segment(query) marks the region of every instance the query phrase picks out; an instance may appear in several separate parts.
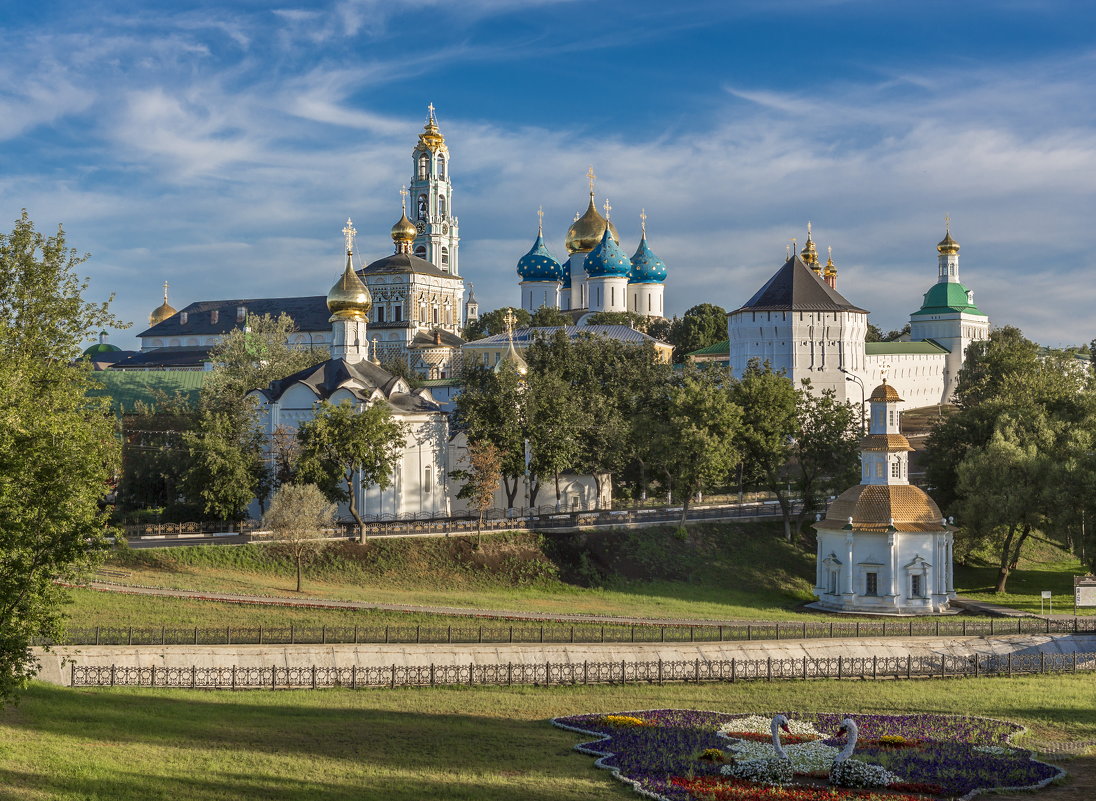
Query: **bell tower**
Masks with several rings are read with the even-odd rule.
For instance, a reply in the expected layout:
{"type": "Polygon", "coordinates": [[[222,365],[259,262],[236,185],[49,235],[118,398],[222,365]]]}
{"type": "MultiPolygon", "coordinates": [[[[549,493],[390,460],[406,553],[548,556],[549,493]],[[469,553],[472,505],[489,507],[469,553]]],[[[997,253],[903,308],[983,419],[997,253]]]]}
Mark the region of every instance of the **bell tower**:
{"type": "Polygon", "coordinates": [[[434,107],[431,103],[428,107],[428,119],[413,151],[413,173],[410,188],[410,216],[416,227],[417,234],[413,243],[413,254],[428,261],[444,272],[459,276],[458,243],[458,219],[453,215],[449,159],[450,155],[444,138],[437,125],[434,107]]]}

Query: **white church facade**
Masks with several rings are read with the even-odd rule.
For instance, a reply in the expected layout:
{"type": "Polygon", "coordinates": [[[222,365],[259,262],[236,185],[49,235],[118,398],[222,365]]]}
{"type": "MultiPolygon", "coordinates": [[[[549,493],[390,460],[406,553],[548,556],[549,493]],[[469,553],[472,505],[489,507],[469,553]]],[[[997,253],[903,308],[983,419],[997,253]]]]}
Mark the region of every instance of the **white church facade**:
{"type": "Polygon", "coordinates": [[[833,390],[839,399],[862,404],[867,388],[878,384],[885,378],[902,394],[901,408],[914,408],[949,402],[968,345],[989,338],[989,318],[974,305],[973,292],[959,282],[959,244],[951,237],[950,228],[938,247],[937,281],[925,294],[921,307],[911,315],[910,341],[867,343],[868,311],[853,304],[837,291],[837,271],[831,258],[821,266],[809,227],[806,245],[800,253],[793,253],[774,275],[741,307],[728,314],[729,362],[733,376],[741,376],[752,359],[769,363],[774,370],[782,371],[798,386],[801,380],[809,377],[813,391],[833,390]]]}
{"type": "Polygon", "coordinates": [[[953,535],[935,502],[920,488],[909,483],[908,453],[913,449],[899,430],[899,409],[904,401],[894,387],[884,381],[870,395],[870,428],[861,445],[861,483],[844,492],[830,504],[825,517],[814,525],[817,536],[815,608],[838,612],[902,615],[940,614],[948,612],[950,600],[955,597],[953,573],[953,535]]]}

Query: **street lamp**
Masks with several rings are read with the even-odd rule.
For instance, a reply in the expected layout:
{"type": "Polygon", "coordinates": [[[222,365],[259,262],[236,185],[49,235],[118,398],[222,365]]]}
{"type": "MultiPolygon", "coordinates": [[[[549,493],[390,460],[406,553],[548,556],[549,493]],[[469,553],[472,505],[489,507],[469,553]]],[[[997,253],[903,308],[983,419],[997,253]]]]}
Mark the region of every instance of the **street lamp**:
{"type": "Polygon", "coordinates": [[[845,374],[845,380],[854,382],[858,384],[860,388],[862,397],[860,414],[861,420],[862,435],[866,435],[866,419],[865,415],[866,399],[866,389],[863,380],[858,376],[848,371],[843,368],[839,368],[839,371],[845,374]]]}

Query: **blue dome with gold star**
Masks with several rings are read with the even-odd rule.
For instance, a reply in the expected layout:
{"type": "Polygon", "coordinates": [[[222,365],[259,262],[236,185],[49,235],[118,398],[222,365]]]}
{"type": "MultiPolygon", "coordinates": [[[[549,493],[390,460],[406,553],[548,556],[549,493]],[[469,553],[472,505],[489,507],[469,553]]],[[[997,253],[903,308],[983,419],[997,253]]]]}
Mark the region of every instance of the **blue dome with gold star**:
{"type": "Polygon", "coordinates": [[[629,283],[662,283],[667,277],[667,266],[650,248],[644,235],[635,253],[630,260],[632,266],[629,278],[629,283]]]}
{"type": "Polygon", "coordinates": [[[517,272],[523,282],[554,282],[563,280],[564,269],[546,248],[542,234],[539,233],[530,251],[518,260],[517,272]]]}
{"type": "Polygon", "coordinates": [[[631,262],[625,253],[613,238],[611,230],[607,227],[600,243],[585,257],[584,268],[588,276],[592,278],[605,277],[628,277],[632,267],[631,262]]]}

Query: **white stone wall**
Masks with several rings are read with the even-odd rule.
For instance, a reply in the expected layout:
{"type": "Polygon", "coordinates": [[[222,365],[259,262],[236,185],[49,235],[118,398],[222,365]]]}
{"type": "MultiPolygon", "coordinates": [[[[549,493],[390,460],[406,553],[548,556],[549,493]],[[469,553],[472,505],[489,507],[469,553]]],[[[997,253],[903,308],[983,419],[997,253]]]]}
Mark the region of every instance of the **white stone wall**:
{"type": "Polygon", "coordinates": [[[588,302],[587,307],[592,312],[623,312],[627,310],[627,301],[628,283],[626,277],[589,277],[587,281],[588,302]]]}
{"type": "Polygon", "coordinates": [[[964,363],[966,351],[971,343],[988,339],[989,335],[989,322],[988,317],[959,312],[946,314],[922,315],[911,316],[911,340],[918,341],[932,339],[950,351],[946,360],[942,397],[945,402],[949,402],[954,394],[959,373],[964,363]]]}
{"type": "MultiPolygon", "coordinates": [[[[859,373],[868,394],[886,378],[888,384],[894,385],[903,402],[895,405],[901,410],[930,406],[944,402],[949,358],[950,354],[944,353],[927,354],[886,354],[865,356],[865,367],[859,373]]],[[[859,386],[850,386],[848,400],[857,403],[861,401],[859,386]]]]}
{"type": "Polygon", "coordinates": [[[633,313],[653,317],[664,317],[663,301],[664,295],[664,285],[660,283],[630,283],[628,287],[628,305],[627,310],[633,313]]]}
{"type": "Polygon", "coordinates": [[[534,313],[543,306],[550,308],[560,308],[560,282],[540,282],[520,281],[522,300],[522,308],[529,312],[534,313]]]}

